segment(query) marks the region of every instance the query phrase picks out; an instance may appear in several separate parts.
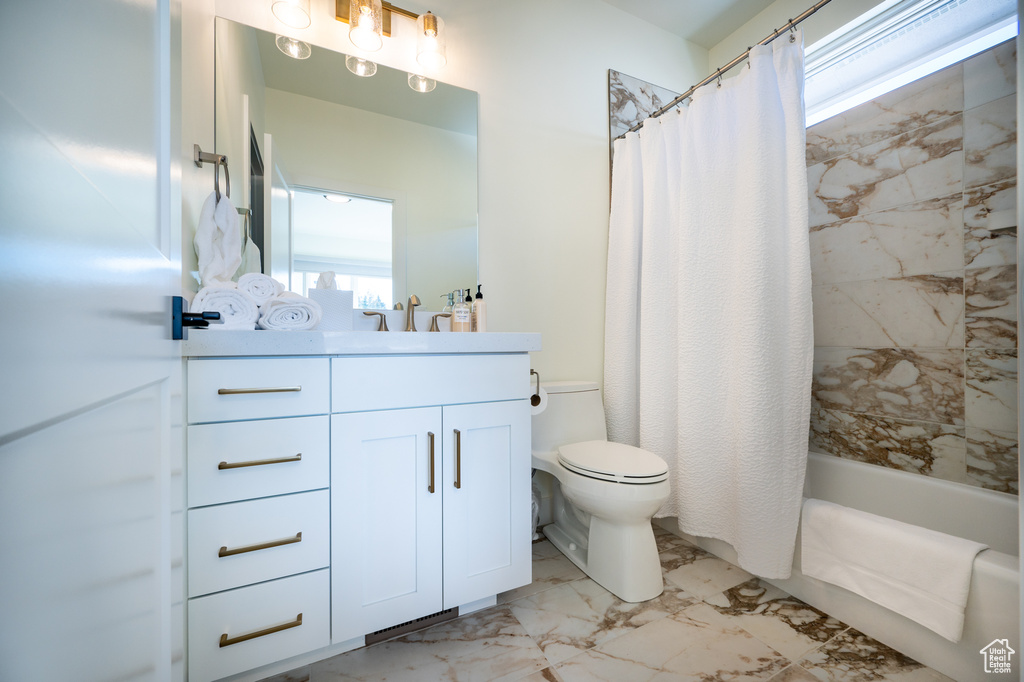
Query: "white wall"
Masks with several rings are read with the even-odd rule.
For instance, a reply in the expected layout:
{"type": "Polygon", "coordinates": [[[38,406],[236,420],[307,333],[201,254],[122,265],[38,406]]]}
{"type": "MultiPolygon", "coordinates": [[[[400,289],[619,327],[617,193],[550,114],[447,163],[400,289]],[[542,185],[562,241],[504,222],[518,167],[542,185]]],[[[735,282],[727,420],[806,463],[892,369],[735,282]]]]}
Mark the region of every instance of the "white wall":
{"type": "MultiPolygon", "coordinates": [[[[602,379],[605,278],[609,195],[607,69],[612,68],[680,92],[707,72],[707,51],[603,3],[592,0],[561,0],[557,3],[437,0],[428,6],[412,2],[401,5],[415,11],[432,10],[448,22],[448,65],[437,78],[480,93],[479,164],[480,277],[489,303],[489,328],[496,331],[541,331],[545,351],[534,354],[533,365],[545,379],[602,379]]],[[[283,33],[346,53],[355,52],[347,38],[347,26],[334,19],[334,0],[312,0],[313,26],[303,30],[288,30],[271,15],[269,2],[246,0],[215,0],[216,14],[266,30],[283,33]]],[[[373,58],[380,63],[405,70],[414,70],[413,23],[396,17],[393,36],[373,58]]],[[[198,83],[212,73],[212,26],[203,27],[196,36],[184,35],[185,49],[209,56],[210,65],[201,64],[198,83]]],[[[212,130],[212,90],[210,86],[208,116],[212,130]]],[[[186,0],[186,4],[207,4],[212,0],[186,0]]]]}
{"type": "MultiPolygon", "coordinates": [[[[405,203],[405,241],[412,257],[406,259],[406,293],[418,295],[428,310],[439,310],[444,303],[439,296],[458,287],[465,288],[476,284],[477,142],[475,137],[273,89],[266,89],[267,131],[273,136],[276,158],[295,171],[285,179],[292,185],[306,185],[321,189],[344,190],[357,185],[388,190],[378,196],[397,196],[405,203]]],[[[407,294],[398,291],[400,300],[407,294]]]]}

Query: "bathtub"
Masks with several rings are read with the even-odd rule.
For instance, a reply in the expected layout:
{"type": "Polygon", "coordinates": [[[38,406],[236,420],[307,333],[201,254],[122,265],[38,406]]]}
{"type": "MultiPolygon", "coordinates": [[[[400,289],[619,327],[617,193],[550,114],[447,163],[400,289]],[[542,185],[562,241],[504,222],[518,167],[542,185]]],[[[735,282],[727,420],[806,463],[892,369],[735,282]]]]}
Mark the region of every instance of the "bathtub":
{"type": "MultiPolygon", "coordinates": [[[[1018,528],[1018,502],[1015,496],[819,454],[809,453],[804,496],[827,501],[980,542],[990,545],[975,560],[962,640],[955,644],[910,620],[846,590],[803,575],[800,570],[800,546],[798,538],[792,576],[784,580],[767,581],[886,644],[960,682],[1002,679],[1020,679],[1024,654],[1020,647],[1018,528]],[[1008,639],[1013,651],[1013,675],[995,676],[984,673],[981,649],[996,639],[1008,639]]],[[[733,547],[716,539],[690,537],[677,531],[674,519],[658,519],[658,524],[730,562],[737,561],[733,547]]]]}

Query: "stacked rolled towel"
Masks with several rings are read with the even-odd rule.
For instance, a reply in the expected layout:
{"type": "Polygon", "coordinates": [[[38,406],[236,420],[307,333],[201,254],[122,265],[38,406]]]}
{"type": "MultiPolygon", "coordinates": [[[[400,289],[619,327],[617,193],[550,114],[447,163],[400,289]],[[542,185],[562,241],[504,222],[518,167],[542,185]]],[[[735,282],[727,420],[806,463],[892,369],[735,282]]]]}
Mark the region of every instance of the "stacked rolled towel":
{"type": "Polygon", "coordinates": [[[238,280],[238,288],[244,291],[254,298],[259,306],[263,306],[268,302],[281,294],[284,290],[284,286],[276,280],[266,275],[259,273],[249,273],[241,276],[238,280]]]}
{"type": "Polygon", "coordinates": [[[260,307],[260,314],[258,325],[260,329],[294,331],[311,330],[316,328],[322,318],[322,309],[317,303],[303,296],[289,292],[283,292],[260,307]]]}
{"type": "Polygon", "coordinates": [[[259,318],[260,312],[257,302],[250,294],[237,288],[235,282],[216,282],[203,288],[197,293],[190,306],[191,312],[217,311],[221,314],[221,324],[215,323],[210,325],[209,329],[231,330],[250,330],[254,329],[259,318]]]}

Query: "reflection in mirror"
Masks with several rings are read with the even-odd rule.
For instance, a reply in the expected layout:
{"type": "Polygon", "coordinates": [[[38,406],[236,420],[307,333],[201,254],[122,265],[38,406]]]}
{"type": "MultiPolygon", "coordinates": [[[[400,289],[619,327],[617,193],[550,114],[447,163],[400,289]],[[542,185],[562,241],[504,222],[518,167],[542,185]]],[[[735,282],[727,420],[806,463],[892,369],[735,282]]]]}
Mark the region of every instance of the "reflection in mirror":
{"type": "Polygon", "coordinates": [[[256,197],[246,177],[231,198],[241,208],[262,201],[263,236],[262,244],[264,271],[299,293],[314,285],[319,271],[334,270],[340,287],[353,286],[356,305],[377,302],[387,307],[415,293],[430,309],[441,309],[443,296],[452,289],[474,287],[477,282],[477,94],[442,82],[430,93],[417,93],[408,86],[408,74],[379,65],[373,77],[359,78],[345,67],[345,55],[313,45],[308,59],[293,59],[275,46],[275,35],[218,17],[216,36],[216,151],[227,155],[232,171],[247,171],[257,148],[264,164],[263,198],[256,197]],[[347,213],[326,214],[324,194],[349,196],[353,200],[336,208],[358,207],[347,213]],[[367,227],[366,216],[376,213],[377,224],[389,224],[391,229],[367,227]],[[250,131],[256,148],[250,149],[250,131]]]}

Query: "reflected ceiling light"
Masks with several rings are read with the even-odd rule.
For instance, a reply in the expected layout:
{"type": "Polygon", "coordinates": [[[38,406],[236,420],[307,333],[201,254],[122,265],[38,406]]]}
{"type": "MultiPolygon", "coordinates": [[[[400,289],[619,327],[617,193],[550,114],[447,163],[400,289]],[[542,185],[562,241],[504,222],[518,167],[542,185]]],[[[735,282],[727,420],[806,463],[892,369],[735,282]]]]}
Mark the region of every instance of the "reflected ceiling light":
{"type": "Polygon", "coordinates": [[[288,56],[296,59],[303,60],[309,58],[311,54],[311,46],[307,43],[296,39],[281,35],[277,35],[275,39],[275,43],[279,50],[288,56]]]}
{"type": "Polygon", "coordinates": [[[271,8],[272,12],[277,19],[286,25],[290,27],[301,29],[309,27],[311,23],[310,6],[310,0],[273,0],[271,8]]]}
{"type": "Polygon", "coordinates": [[[438,69],[446,66],[446,40],[443,20],[429,12],[422,16],[396,6],[385,0],[336,0],[336,19],[350,25],[349,37],[354,46],[362,50],[373,51],[379,50],[383,43],[382,36],[392,36],[392,15],[396,14],[415,21],[417,33],[416,54],[417,62],[426,69],[438,69]]]}
{"type": "Polygon", "coordinates": [[[347,203],[351,201],[351,197],[343,195],[337,194],[323,194],[324,198],[329,201],[335,203],[347,203]]]}
{"type": "Polygon", "coordinates": [[[377,70],[377,63],[351,55],[347,55],[345,61],[347,69],[352,73],[358,76],[365,77],[373,76],[377,70]]]}
{"type": "Polygon", "coordinates": [[[418,92],[424,93],[432,91],[436,86],[436,80],[432,79],[412,73],[408,73],[408,85],[414,90],[418,92]]]}
{"type": "Polygon", "coordinates": [[[383,16],[381,0],[350,0],[349,9],[349,39],[359,49],[371,52],[382,48],[383,16]]]}
{"type": "Polygon", "coordinates": [[[446,66],[446,38],[444,32],[444,22],[438,17],[429,12],[416,19],[417,33],[417,61],[421,66],[431,69],[438,69],[446,66]]]}

